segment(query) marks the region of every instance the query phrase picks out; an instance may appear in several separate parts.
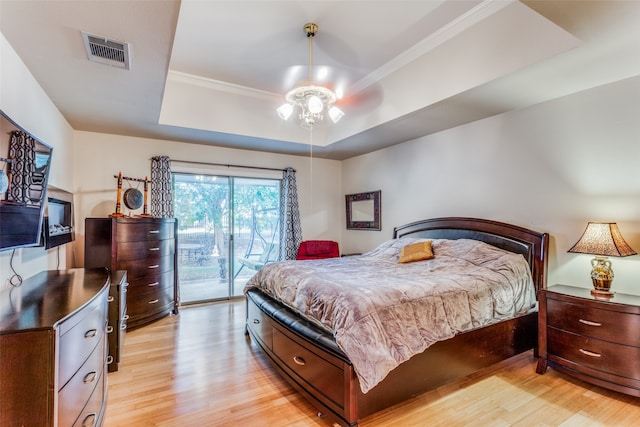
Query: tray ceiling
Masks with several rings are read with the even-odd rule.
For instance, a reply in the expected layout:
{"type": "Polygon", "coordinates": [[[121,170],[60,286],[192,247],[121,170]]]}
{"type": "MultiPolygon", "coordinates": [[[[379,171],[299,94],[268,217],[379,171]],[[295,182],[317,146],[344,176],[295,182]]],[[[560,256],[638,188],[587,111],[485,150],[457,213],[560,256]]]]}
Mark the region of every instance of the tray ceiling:
{"type": "Polygon", "coordinates": [[[0,30],[74,129],[282,153],[306,155],[312,142],[314,156],[343,159],[483,118],[640,74],[639,34],[640,2],[621,2],[433,0],[425,1],[101,1],[28,1],[0,0],[0,30]],[[343,89],[344,97],[337,103],[346,115],[338,124],[317,125],[311,134],[291,119],[283,123],[275,112],[285,92],[307,73],[308,43],[301,27],[307,22],[316,22],[320,28],[314,40],[314,69],[324,68],[327,84],[343,89]],[[89,61],[83,44],[82,31],[129,43],[130,71],[89,61]]]}

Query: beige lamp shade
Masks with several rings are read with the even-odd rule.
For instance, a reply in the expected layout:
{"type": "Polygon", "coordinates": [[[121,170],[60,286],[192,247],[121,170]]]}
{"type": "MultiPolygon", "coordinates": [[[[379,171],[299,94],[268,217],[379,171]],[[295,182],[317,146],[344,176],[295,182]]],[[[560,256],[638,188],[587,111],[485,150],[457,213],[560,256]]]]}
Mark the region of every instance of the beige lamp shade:
{"type": "Polygon", "coordinates": [[[616,223],[609,223],[589,222],[583,234],[579,240],[568,252],[589,254],[603,256],[610,256],[623,257],[637,254],[627,243],[622,236],[616,223]]]}
{"type": "Polygon", "coordinates": [[[616,223],[605,223],[589,222],[583,234],[579,240],[568,252],[590,254],[595,256],[591,262],[592,267],[591,276],[594,288],[590,293],[597,298],[603,298],[608,299],[613,297],[611,290],[611,284],[614,277],[614,273],[610,262],[607,257],[610,256],[623,257],[637,254],[626,242],[623,238],[616,223]]]}

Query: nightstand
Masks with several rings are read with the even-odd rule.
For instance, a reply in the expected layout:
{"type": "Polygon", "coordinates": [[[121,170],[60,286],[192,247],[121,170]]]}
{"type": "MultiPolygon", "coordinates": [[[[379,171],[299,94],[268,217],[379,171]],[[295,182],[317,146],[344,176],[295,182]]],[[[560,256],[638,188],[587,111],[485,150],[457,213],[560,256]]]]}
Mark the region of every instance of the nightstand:
{"type": "Polygon", "coordinates": [[[640,398],[640,296],[616,293],[610,300],[595,299],[590,293],[590,289],[561,285],[555,285],[540,291],[538,296],[539,304],[538,331],[539,356],[536,372],[543,375],[548,365],[560,372],[590,383],[640,398]]]}

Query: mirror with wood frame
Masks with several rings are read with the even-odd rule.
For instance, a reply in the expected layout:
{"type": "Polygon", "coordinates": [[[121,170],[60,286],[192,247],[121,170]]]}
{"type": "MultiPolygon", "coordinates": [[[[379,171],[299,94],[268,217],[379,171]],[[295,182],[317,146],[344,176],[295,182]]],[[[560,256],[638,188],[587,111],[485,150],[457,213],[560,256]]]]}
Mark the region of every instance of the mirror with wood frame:
{"type": "Polygon", "coordinates": [[[381,196],[381,190],[376,191],[352,194],[346,195],[346,228],[356,230],[381,230],[380,200],[381,196]]]}

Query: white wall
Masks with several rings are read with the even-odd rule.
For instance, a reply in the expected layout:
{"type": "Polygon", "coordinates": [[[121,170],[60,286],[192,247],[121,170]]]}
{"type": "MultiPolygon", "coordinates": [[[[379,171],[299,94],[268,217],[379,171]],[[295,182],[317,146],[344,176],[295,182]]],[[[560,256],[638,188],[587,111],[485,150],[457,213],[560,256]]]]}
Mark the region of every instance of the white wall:
{"type": "MultiPolygon", "coordinates": [[[[88,216],[104,216],[112,211],[115,200],[115,181],[111,176],[119,171],[131,176],[149,175],[149,158],[154,155],[167,155],[179,159],[278,167],[293,166],[297,171],[304,238],[326,238],[340,241],[342,252],[363,252],[391,237],[393,226],[424,218],[443,216],[475,216],[511,222],[551,233],[549,283],[565,282],[590,287],[588,276],[590,256],[565,253],[578,238],[589,220],[616,221],[626,239],[636,250],[640,250],[640,119],[640,78],[628,79],[522,110],[500,115],[342,162],[314,159],[312,168],[308,158],[74,131],[49,99],[4,37],[0,34],[0,109],[20,125],[54,148],[50,185],[76,193],[76,242],[60,252],[60,265],[72,267],[82,265],[84,232],[83,219],[88,216]],[[344,194],[382,189],[382,232],[346,231],[344,227],[344,194]]],[[[56,268],[58,251],[39,248],[17,249],[13,263],[17,272],[26,278],[42,270],[56,268]]],[[[617,275],[613,285],[616,291],[640,294],[637,276],[640,256],[612,260],[617,275]]],[[[0,289],[8,286],[10,251],[0,254],[0,289]]]]}
{"type": "MultiPolygon", "coordinates": [[[[392,237],[393,227],[420,219],[445,216],[465,216],[485,218],[513,223],[551,234],[548,284],[561,283],[590,287],[590,255],[567,254],[567,250],[578,240],[588,221],[616,221],[624,237],[636,251],[640,251],[640,87],[640,78],[635,77],[518,111],[499,115],[348,160],[343,162],[343,193],[347,194],[381,189],[382,231],[343,231],[343,252],[363,252],[392,237]]],[[[612,287],[619,292],[640,294],[640,255],[612,259],[616,277],[612,287]]]]}
{"type": "MultiPolygon", "coordinates": [[[[222,148],[207,146],[94,133],[74,131],[33,77],[11,46],[0,32],[0,109],[14,121],[38,138],[53,147],[53,157],[49,184],[74,193],[76,237],[74,244],[47,251],[40,247],[16,249],[12,264],[17,273],[26,278],[46,269],[81,267],[84,262],[84,217],[105,216],[115,210],[116,182],[112,175],[122,171],[125,176],[141,177],[150,174],[150,156],[164,155],[183,160],[280,168],[293,167],[296,171],[304,239],[330,239],[339,241],[344,221],[343,200],[341,193],[341,164],[337,161],[222,148]]],[[[9,287],[8,280],[13,274],[9,266],[12,251],[0,252],[0,290],[9,287]]]]}
{"type": "MultiPolygon", "coordinates": [[[[293,167],[296,171],[296,176],[304,239],[327,239],[340,241],[341,231],[344,226],[344,203],[341,191],[341,162],[337,161],[296,156],[291,156],[194,144],[85,132],[76,132],[75,159],[75,174],[79,178],[74,189],[76,205],[76,242],[74,246],[81,266],[84,259],[84,217],[105,217],[115,211],[116,193],[116,180],[113,176],[121,171],[124,176],[142,178],[150,175],[150,157],[158,155],[166,155],[173,159],[181,160],[273,168],[293,167]]],[[[231,169],[229,173],[255,177],[255,171],[244,169],[231,169]]],[[[178,164],[173,169],[186,166],[178,164]]]]}
{"type": "MultiPolygon", "coordinates": [[[[65,190],[71,190],[74,181],[71,151],[73,143],[73,130],[45,93],[13,49],[4,36],[0,33],[0,109],[16,123],[37,138],[53,147],[52,163],[49,184],[65,190]]],[[[43,270],[54,269],[58,266],[58,255],[60,258],[60,265],[64,267],[67,261],[68,252],[66,247],[60,250],[54,249],[47,251],[41,247],[17,249],[12,264],[16,272],[25,279],[43,270]]],[[[9,266],[12,251],[2,251],[0,255],[0,290],[9,287],[7,281],[13,274],[9,266]]]]}

